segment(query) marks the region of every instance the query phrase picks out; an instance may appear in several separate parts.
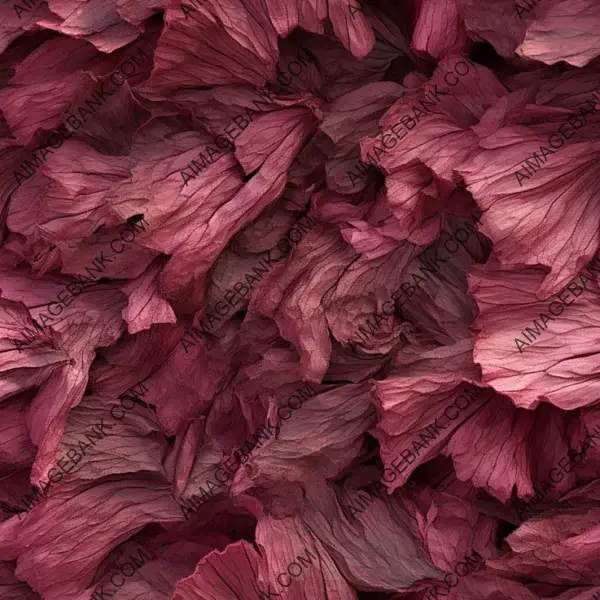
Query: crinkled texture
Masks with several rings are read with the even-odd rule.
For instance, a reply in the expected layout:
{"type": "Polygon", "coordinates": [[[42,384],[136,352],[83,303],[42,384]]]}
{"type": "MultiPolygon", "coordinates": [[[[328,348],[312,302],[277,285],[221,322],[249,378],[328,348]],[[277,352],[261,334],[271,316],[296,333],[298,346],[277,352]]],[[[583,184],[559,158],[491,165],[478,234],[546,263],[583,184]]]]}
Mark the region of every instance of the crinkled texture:
{"type": "Polygon", "coordinates": [[[130,334],[134,334],[144,330],[150,329],[153,324],[166,323],[176,324],[176,315],[167,300],[163,298],[158,287],[158,279],[160,268],[156,265],[147,269],[145,273],[139,276],[135,281],[125,284],[122,289],[128,296],[128,306],[123,311],[123,318],[127,325],[127,329],[130,334]]]}
{"type": "MultiPolygon", "coordinates": [[[[44,238],[37,226],[37,210],[41,203],[49,184],[48,180],[39,171],[28,181],[28,185],[16,188],[12,194],[8,212],[6,222],[11,231],[3,247],[28,262],[42,274],[57,268],[60,264],[60,254],[57,248],[49,241],[44,238]]],[[[20,153],[20,160],[16,161],[13,168],[18,169],[22,160],[27,159],[25,153],[20,153]]],[[[6,181],[12,188],[14,184],[14,176],[12,172],[6,181]]]]}
{"type": "MultiPolygon", "coordinates": [[[[114,345],[124,327],[120,314],[124,304],[124,296],[119,292],[99,286],[73,301],[73,305],[68,312],[56,317],[47,317],[54,322],[49,325],[46,343],[56,344],[69,357],[69,361],[54,371],[41,387],[33,400],[28,421],[32,439],[39,448],[37,457],[32,472],[33,479],[39,479],[51,465],[66,421],[67,412],[81,401],[88,379],[88,370],[93,360],[96,347],[114,345]],[[60,398],[59,403],[55,402],[54,398],[60,398]]],[[[29,307],[31,318],[40,320],[38,307],[44,308],[62,289],[58,281],[44,282],[40,285],[22,272],[2,273],[3,283],[2,296],[13,301],[19,301],[29,307]]],[[[30,349],[26,346],[21,353],[36,352],[35,348],[30,349]]]]}
{"type": "MultiPolygon", "coordinates": [[[[569,114],[562,108],[533,109],[526,103],[534,101],[537,85],[508,96],[492,72],[480,66],[473,67],[452,89],[442,78],[443,71],[451,71],[456,59],[445,58],[432,78],[412,100],[399,99],[382,120],[382,130],[389,129],[400,114],[409,113],[426,92],[438,88],[440,104],[432,110],[438,113],[420,117],[402,145],[382,157],[381,165],[388,173],[409,165],[417,158],[444,180],[457,182],[457,171],[464,177],[470,191],[483,211],[482,230],[494,243],[498,257],[505,264],[544,264],[553,270],[540,293],[545,295],[557,290],[598,248],[598,209],[595,191],[597,183],[589,166],[597,160],[597,135],[600,115],[592,114],[586,118],[587,126],[578,137],[556,152],[550,148],[552,165],[533,174],[515,161],[523,163],[544,145],[569,114]],[[444,140],[444,152],[439,151],[440,139],[444,140]],[[513,218],[516,213],[522,216],[518,221],[513,218]]],[[[572,78],[570,92],[576,84],[581,91],[592,88],[589,83],[572,78]]],[[[363,161],[376,145],[374,139],[363,144],[363,161]]],[[[549,102],[540,92],[540,102],[549,102]]],[[[588,93],[586,100],[594,98],[588,93]]]]}
{"type": "Polygon", "coordinates": [[[9,562],[2,562],[0,565],[0,592],[4,600],[41,600],[41,597],[37,594],[24,582],[17,580],[14,574],[14,569],[9,562]]]}
{"type": "Polygon", "coordinates": [[[50,9],[61,19],[54,18],[44,21],[44,26],[74,38],[83,38],[95,45],[98,50],[109,53],[129,44],[139,36],[140,31],[122,19],[117,10],[117,0],[48,0],[50,9]]]}
{"type": "Polygon", "coordinates": [[[406,3],[341,0],[150,0],[26,0],[4,6],[0,40],[0,570],[0,597],[12,600],[352,600],[401,596],[407,600],[588,600],[600,590],[595,559],[600,490],[600,399],[598,393],[597,262],[591,262],[586,280],[579,275],[600,248],[596,170],[600,129],[600,49],[598,4],[589,0],[495,0],[412,0],[406,3]]]}
{"type": "Polygon", "coordinates": [[[541,61],[547,64],[553,64],[561,60],[578,67],[584,66],[600,54],[598,47],[600,40],[600,6],[593,0],[576,0],[566,4],[557,0],[550,0],[548,4],[528,27],[525,38],[515,52],[521,56],[541,61]]]}
{"type": "Polygon", "coordinates": [[[600,147],[598,143],[584,138],[600,130],[600,122],[596,116],[589,119],[594,124],[587,128],[583,139],[574,139],[555,156],[551,155],[539,172],[527,174],[522,165],[515,165],[516,156],[520,157],[520,162],[530,159],[533,165],[533,153],[548,145],[548,136],[555,132],[567,115],[562,109],[544,114],[545,122],[526,131],[520,126],[508,126],[486,136],[483,144],[487,151],[477,155],[463,171],[469,189],[484,212],[481,229],[494,243],[494,249],[503,264],[516,266],[525,264],[546,266],[552,270],[539,290],[540,298],[556,292],[569,281],[590,258],[599,247],[598,220],[597,181],[589,175],[591,166],[597,160],[600,147]],[[515,172],[527,175],[526,179],[516,177],[515,172]]]}
{"type": "Polygon", "coordinates": [[[309,380],[316,382],[321,380],[326,370],[331,350],[331,343],[327,332],[325,311],[319,301],[310,301],[309,297],[322,297],[347,267],[350,262],[353,253],[333,230],[318,226],[303,243],[292,250],[289,269],[273,269],[270,286],[261,288],[253,297],[250,308],[276,320],[282,337],[291,341],[299,352],[304,372],[308,374],[309,380]],[[323,269],[323,261],[327,257],[327,268],[323,269]]]}
{"type": "Polygon", "coordinates": [[[37,226],[42,236],[62,250],[63,243],[70,241],[77,242],[89,237],[101,226],[115,226],[120,222],[110,214],[106,200],[106,195],[117,182],[126,178],[134,162],[127,157],[110,157],[94,150],[88,145],[81,142],[67,141],[56,155],[48,156],[46,164],[42,167],[43,173],[51,182],[46,191],[48,199],[37,211],[37,226]]]}
{"type": "Polygon", "coordinates": [[[92,584],[96,570],[108,549],[116,547],[150,522],[176,522],[183,518],[167,487],[155,479],[145,477],[145,480],[123,479],[114,482],[96,483],[68,494],[68,490],[62,490],[47,501],[23,522],[21,536],[29,541],[22,549],[17,560],[16,576],[27,582],[46,599],[76,600],[92,584]],[[63,562],[63,554],[69,553],[69,563],[63,562]]]}
{"type": "Polygon", "coordinates": [[[93,47],[85,42],[68,38],[56,38],[47,41],[43,44],[16,67],[14,75],[10,81],[10,87],[0,91],[0,107],[16,138],[24,145],[28,145],[34,138],[35,133],[40,129],[51,130],[61,123],[60,116],[69,104],[79,85],[84,81],[89,84],[89,77],[84,76],[83,69],[88,68],[97,55],[93,47]]]}
{"type": "Polygon", "coordinates": [[[575,489],[561,498],[560,502],[569,507],[594,507],[600,494],[600,480],[596,479],[588,484],[575,489]]]}
{"type": "Polygon", "coordinates": [[[198,86],[248,83],[257,86],[262,85],[274,71],[277,37],[273,26],[258,3],[245,3],[237,0],[229,6],[211,1],[199,10],[188,4],[191,14],[184,13],[180,4],[171,4],[166,14],[167,27],[155,56],[155,65],[151,82],[154,88],[166,94],[180,88],[193,88],[198,86]]]}
{"type": "MultiPolygon", "coordinates": [[[[484,383],[510,398],[519,407],[533,409],[541,402],[547,402],[566,410],[593,404],[599,400],[598,366],[600,358],[597,331],[600,326],[596,310],[600,297],[600,292],[593,273],[585,269],[581,272],[589,279],[584,281],[586,288],[576,300],[565,307],[555,296],[540,302],[535,294],[544,278],[543,270],[531,268],[517,270],[505,269],[493,260],[486,265],[472,266],[469,277],[469,288],[479,307],[479,314],[475,321],[474,360],[481,365],[484,383]],[[562,307],[562,311],[555,313],[558,307],[562,307]],[[522,333],[528,327],[530,332],[522,333]]],[[[566,301],[572,300],[562,294],[566,301]]]]}
{"type": "Polygon", "coordinates": [[[470,555],[475,548],[486,560],[497,553],[494,547],[494,538],[497,534],[497,520],[480,513],[475,504],[475,493],[470,493],[465,499],[449,491],[439,491],[424,487],[409,491],[400,499],[405,509],[411,517],[410,523],[431,557],[433,564],[441,570],[448,571],[466,555],[470,555]]]}
{"type": "Polygon", "coordinates": [[[403,591],[422,586],[423,580],[433,578],[441,573],[430,561],[419,541],[412,537],[406,522],[406,517],[398,503],[392,499],[377,499],[359,516],[350,521],[341,509],[341,502],[349,498],[337,498],[333,490],[323,485],[316,486],[309,497],[310,503],[302,516],[306,528],[320,540],[344,577],[361,589],[388,591],[403,591]]]}
{"type": "MultiPolygon", "coordinates": [[[[456,64],[464,60],[464,55],[450,55],[441,61],[430,79],[412,87],[411,93],[396,102],[380,121],[380,129],[387,132],[405,114],[416,116],[414,128],[401,134],[407,133],[406,140],[381,157],[381,165],[388,173],[417,159],[424,163],[443,181],[456,184],[459,180],[456,171],[469,157],[478,140],[473,128],[489,109],[505,95],[506,91],[492,71],[476,63],[469,65],[469,71],[452,86],[444,78],[445,74],[453,71],[456,64]],[[427,101],[434,106],[419,104],[421,100],[427,101]],[[418,108],[424,115],[413,112],[413,107],[418,108]],[[431,115],[422,109],[431,110],[431,115]]],[[[368,139],[361,144],[363,160],[367,159],[367,152],[372,151],[378,140],[368,139]]]]}
{"type": "MultiPolygon", "coordinates": [[[[128,226],[124,224],[109,228],[101,227],[85,239],[65,240],[60,242],[63,267],[62,272],[76,277],[80,274],[87,274],[86,268],[94,269],[102,267],[101,273],[104,278],[116,279],[135,280],[143,278],[144,273],[149,269],[158,252],[145,247],[142,241],[147,234],[144,230],[145,222],[140,222],[134,225],[128,226]],[[135,240],[124,243],[124,232],[128,228],[131,232],[129,238],[135,232],[135,240]]],[[[127,293],[125,287],[129,283],[124,283],[123,292],[127,293]]]]}
{"type": "Polygon", "coordinates": [[[47,19],[52,17],[52,13],[46,3],[41,0],[39,0],[36,7],[33,3],[26,4],[25,2],[6,3],[2,5],[0,36],[0,52],[5,52],[11,43],[20,36],[29,31],[39,31],[42,27],[42,23],[47,19]]]}
{"type": "Polygon", "coordinates": [[[439,202],[445,194],[440,194],[436,186],[436,182],[432,182],[429,170],[421,164],[415,163],[400,171],[396,171],[386,178],[386,189],[385,202],[397,223],[403,238],[415,244],[426,245],[434,241],[440,233],[440,226],[434,216],[439,206],[439,202]]]}
{"type": "Polygon", "coordinates": [[[560,513],[551,513],[529,521],[507,537],[512,552],[488,562],[488,568],[495,573],[517,575],[527,578],[558,585],[575,585],[582,583],[599,586],[598,575],[594,567],[594,556],[598,542],[598,520],[600,516],[598,508],[564,510],[560,513]]]}
{"type": "MultiPolygon", "coordinates": [[[[145,475],[168,478],[162,463],[167,452],[168,445],[155,416],[149,408],[137,403],[130,409],[131,399],[120,404],[113,398],[92,396],[85,397],[79,405],[70,411],[69,416],[61,442],[59,454],[63,456],[73,449],[86,457],[80,468],[73,469],[68,476],[69,482],[77,480],[90,481],[98,480],[111,475],[122,475],[140,473],[145,475]],[[94,432],[93,425],[106,422],[103,439],[97,440],[98,435],[94,432]],[[113,405],[119,407],[110,414],[113,405]],[[129,410],[122,410],[125,405],[129,410]],[[85,446],[92,446],[92,450],[85,446]]],[[[54,491],[61,486],[60,482],[50,488],[54,491]]],[[[147,396],[142,389],[140,395],[147,396]]]]}
{"type": "MultiPolygon", "coordinates": [[[[138,564],[142,563],[142,568],[136,569],[130,577],[126,578],[118,590],[114,589],[109,577],[114,577],[115,581],[120,581],[115,575],[112,567],[104,577],[95,583],[94,587],[83,594],[87,594],[95,590],[98,595],[106,584],[106,592],[132,598],[146,598],[150,600],[170,600],[177,581],[189,575],[195,567],[195,561],[201,553],[200,544],[183,540],[178,544],[164,544],[159,547],[154,540],[138,537],[138,539],[121,545],[107,556],[103,565],[105,571],[107,565],[121,564],[125,570],[125,564],[137,566],[133,558],[138,559],[138,564]],[[177,556],[174,551],[174,546],[178,546],[183,556],[177,556]]],[[[215,543],[211,538],[210,542],[215,543]]]]}
{"type": "MultiPolygon", "coordinates": [[[[31,325],[29,311],[19,303],[0,300],[0,331],[2,335],[2,350],[0,362],[0,372],[2,376],[0,388],[0,400],[4,400],[27,390],[31,387],[43,384],[50,376],[52,372],[69,362],[69,357],[66,351],[54,348],[47,343],[45,333],[40,334],[39,338],[33,341],[26,352],[20,351],[10,340],[19,337],[23,328],[31,325]]],[[[0,290],[4,296],[4,287],[0,283],[0,290]]]]}
{"type": "MultiPolygon", "coordinates": [[[[233,286],[240,282],[250,283],[251,289],[256,289],[268,280],[268,273],[273,261],[278,262],[286,258],[275,256],[282,253],[277,248],[277,242],[291,230],[297,221],[305,224],[308,220],[297,214],[297,206],[291,206],[284,213],[280,209],[280,203],[276,203],[267,208],[258,219],[239,233],[232,244],[222,252],[211,271],[209,284],[202,307],[195,313],[193,321],[202,330],[202,324],[207,322],[209,314],[218,319],[218,324],[208,328],[209,334],[205,334],[207,339],[213,339],[222,335],[222,327],[238,313],[246,308],[250,299],[250,295],[240,295],[229,303],[232,310],[227,314],[214,314],[217,303],[223,300],[226,293],[230,293],[233,286]]],[[[197,345],[191,334],[182,339],[183,349],[188,352],[188,347],[197,345]]],[[[307,223],[310,229],[313,225],[312,221],[307,223]]]]}
{"type": "MultiPolygon", "coordinates": [[[[338,277],[334,285],[330,286],[325,297],[327,311],[326,315],[328,326],[337,339],[351,350],[350,341],[360,339],[358,327],[362,327],[366,320],[370,319],[375,311],[381,312],[382,305],[399,286],[406,268],[415,251],[411,245],[400,243],[393,251],[369,260],[360,256],[348,264],[338,277]]],[[[387,354],[398,345],[399,337],[402,331],[402,324],[392,318],[379,329],[371,340],[367,338],[362,350],[368,353],[375,353],[387,354]]],[[[369,332],[369,327],[364,327],[369,332]]]]}
{"type": "MultiPolygon", "coordinates": [[[[247,467],[243,467],[236,476],[233,490],[237,492],[249,487],[250,479],[256,486],[272,480],[289,481],[308,481],[311,477],[311,470],[317,468],[328,478],[334,477],[363,451],[361,440],[363,434],[373,423],[374,412],[370,404],[370,391],[367,383],[356,385],[346,385],[339,389],[328,390],[304,399],[304,409],[287,422],[279,417],[275,405],[269,406],[268,421],[279,426],[278,434],[264,444],[260,451],[252,454],[247,467]]],[[[305,386],[298,386],[301,390],[305,390],[305,386]]]]}
{"type": "Polygon", "coordinates": [[[28,399],[25,394],[20,397],[14,397],[0,404],[0,474],[7,475],[15,468],[21,468],[30,465],[37,451],[29,439],[29,430],[27,424],[28,399]]]}
{"type": "Polygon", "coordinates": [[[470,342],[465,340],[458,344],[433,350],[421,356],[420,360],[404,366],[400,375],[393,375],[374,384],[374,394],[379,416],[377,427],[373,432],[381,444],[382,459],[387,468],[401,451],[420,452],[423,446],[427,449],[420,458],[416,458],[406,469],[390,482],[386,480],[386,484],[392,490],[404,483],[419,464],[436,456],[462,421],[480,408],[484,402],[485,391],[466,384],[477,381],[479,377],[478,371],[472,362],[470,342]],[[448,417],[442,417],[444,410],[454,399],[468,389],[475,399],[459,421],[452,422],[448,417]],[[434,422],[438,425],[434,432],[434,442],[429,443],[432,434],[427,427],[434,422]],[[420,437],[421,432],[427,434],[425,439],[420,437]]]}
{"type": "Polygon", "coordinates": [[[459,14],[457,4],[458,0],[421,0],[419,15],[413,35],[413,48],[418,51],[426,52],[435,59],[441,59],[444,55],[462,52],[466,50],[467,42],[467,34],[459,14]]]}
{"type": "Polygon", "coordinates": [[[198,485],[203,485],[205,481],[209,479],[223,456],[222,450],[209,438],[205,436],[206,423],[204,418],[199,418],[192,422],[184,434],[178,438],[178,446],[174,452],[176,461],[173,467],[173,478],[175,482],[177,498],[189,504],[196,492],[198,485]]]}
{"type": "Polygon", "coordinates": [[[140,382],[146,381],[149,376],[165,363],[170,354],[176,347],[183,333],[183,326],[157,325],[134,336],[127,336],[112,347],[102,349],[102,361],[95,362],[90,371],[90,378],[94,391],[100,394],[116,398],[140,382]]]}
{"type": "Polygon", "coordinates": [[[247,598],[261,590],[283,589],[277,584],[276,574],[284,569],[295,557],[302,556],[305,573],[290,585],[295,598],[336,598],[353,600],[357,597],[343,577],[349,577],[362,588],[371,589],[403,590],[420,579],[439,573],[427,563],[422,550],[412,544],[407,530],[401,523],[398,506],[390,502],[380,502],[369,509],[374,513],[361,523],[351,523],[344,515],[331,490],[323,488],[319,492],[319,500],[311,495],[311,502],[301,515],[276,519],[266,516],[259,519],[257,530],[257,544],[262,553],[258,554],[243,542],[229,546],[229,552],[215,553],[201,562],[195,574],[178,585],[175,598],[188,599],[219,598],[224,589],[240,593],[239,598],[247,598]],[[403,556],[401,570],[398,563],[388,564],[381,554],[372,550],[382,542],[377,533],[384,529],[396,531],[397,544],[394,554],[403,556]],[[202,583],[210,585],[216,595],[205,596],[202,583]],[[336,551],[336,536],[345,542],[336,551]],[[232,570],[239,573],[240,580],[228,575],[232,570]],[[364,532],[364,541],[356,535],[358,531],[364,532]],[[334,519],[333,528],[326,521],[334,519]],[[419,562],[414,559],[417,551],[419,562]],[[206,569],[209,564],[213,565],[212,569],[206,569]]]}
{"type": "Polygon", "coordinates": [[[199,562],[193,574],[181,580],[177,584],[172,600],[204,600],[227,599],[232,593],[238,598],[248,598],[252,595],[256,595],[258,590],[255,577],[259,563],[263,560],[255,550],[252,545],[244,541],[231,544],[222,551],[215,550],[199,562]]]}
{"type": "Polygon", "coordinates": [[[317,89],[322,96],[329,100],[334,100],[368,83],[374,83],[386,79],[385,74],[392,66],[408,73],[418,62],[411,52],[408,41],[403,33],[403,27],[380,13],[375,20],[374,14],[376,9],[372,9],[371,18],[377,32],[374,48],[366,57],[358,61],[335,40],[328,37],[319,37],[311,41],[309,48],[318,58],[320,77],[310,79],[311,87],[317,89]]]}
{"type": "MultiPolygon", "coordinates": [[[[255,86],[262,86],[267,80],[274,79],[275,65],[277,58],[277,33],[292,27],[290,23],[283,24],[276,15],[272,22],[269,13],[281,11],[272,3],[267,5],[252,1],[236,0],[228,5],[211,1],[200,8],[187,4],[187,11],[182,10],[182,5],[172,4],[167,11],[167,27],[156,56],[156,66],[152,81],[153,87],[168,95],[178,88],[191,88],[203,85],[215,85],[248,83],[255,86]]],[[[364,57],[373,48],[374,34],[368,19],[361,10],[353,16],[349,8],[350,0],[327,0],[328,14],[335,34],[347,50],[357,57],[364,57]]],[[[321,18],[327,16],[325,3],[319,0],[315,8],[309,3],[297,3],[302,6],[302,22],[308,25],[307,29],[321,29],[322,25],[314,20],[317,15],[321,18]]],[[[286,9],[293,20],[300,19],[299,6],[286,4],[286,9]]]]}
{"type": "Polygon", "coordinates": [[[143,4],[129,0],[116,0],[116,9],[123,19],[136,26],[140,26],[143,22],[157,12],[164,12],[170,3],[168,0],[152,0],[152,2],[143,4]]]}
{"type": "Polygon", "coordinates": [[[526,12],[523,19],[520,19],[514,0],[500,0],[489,3],[482,3],[477,0],[457,0],[459,13],[464,22],[467,32],[471,38],[478,41],[484,40],[490,43],[499,54],[506,57],[513,56],[516,48],[525,35],[529,15],[531,15],[531,11],[526,12]],[[498,27],[497,23],[502,23],[503,27],[498,27]]]}
{"type": "Polygon", "coordinates": [[[489,254],[489,242],[473,225],[476,219],[473,214],[470,219],[461,219],[451,216],[442,220],[441,233],[436,242],[413,261],[404,280],[415,287],[414,297],[410,296],[408,301],[401,295],[402,308],[407,320],[413,325],[409,339],[418,334],[425,335],[428,344],[450,345],[470,336],[470,328],[475,312],[475,304],[469,294],[466,280],[468,267],[477,262],[483,262],[489,254]],[[461,243],[454,243],[454,250],[449,243],[459,232],[469,234],[461,243]],[[425,279],[425,284],[416,278],[425,279]]]}
{"type": "Polygon", "coordinates": [[[226,368],[225,357],[227,351],[215,349],[211,352],[204,346],[187,353],[181,350],[181,346],[177,344],[161,366],[147,381],[147,386],[151,389],[147,401],[156,406],[159,420],[167,432],[173,434],[186,428],[189,421],[199,416],[209,407],[226,368]],[[203,364],[204,369],[199,369],[198,364],[203,364]]]}
{"type": "Polygon", "coordinates": [[[599,54],[598,43],[598,26],[600,22],[600,14],[598,4],[592,0],[577,0],[565,4],[560,0],[546,0],[537,3],[517,2],[510,0],[501,0],[488,4],[479,3],[474,0],[458,0],[459,12],[464,19],[467,30],[474,39],[484,39],[490,42],[499,53],[506,57],[512,57],[515,53],[526,59],[538,60],[548,64],[553,64],[561,60],[575,66],[582,67],[599,54]],[[504,23],[502,28],[496,26],[497,22],[504,23]]]}
{"type": "Polygon", "coordinates": [[[267,592],[272,586],[276,589],[281,589],[274,574],[285,571],[286,566],[299,557],[310,557],[310,562],[314,562],[314,568],[306,567],[307,572],[301,581],[294,581],[289,585],[292,596],[301,600],[317,599],[322,600],[332,597],[342,600],[355,600],[356,593],[342,575],[333,558],[329,556],[324,545],[314,534],[307,525],[298,519],[290,518],[276,520],[267,516],[257,524],[257,544],[263,549],[269,569],[259,563],[259,573],[265,580],[267,592]]]}
{"type": "Polygon", "coordinates": [[[329,155],[326,167],[328,187],[333,190],[342,193],[355,193],[366,187],[367,180],[363,181],[356,188],[348,178],[348,170],[353,168],[360,157],[357,142],[363,137],[376,129],[377,121],[395,100],[403,95],[404,87],[387,81],[368,84],[350,92],[333,101],[330,105],[320,128],[335,144],[335,150],[333,154],[329,155]]]}
{"type": "MultiPolygon", "coordinates": [[[[185,187],[180,186],[182,177],[175,169],[183,171],[199,151],[204,152],[209,137],[191,133],[177,135],[156,149],[153,157],[135,166],[130,180],[115,187],[112,195],[113,209],[121,218],[129,218],[142,211],[146,219],[153,224],[149,235],[144,237],[143,246],[174,255],[162,272],[160,284],[168,299],[173,299],[185,307],[202,301],[206,276],[217,257],[233,235],[279,197],[285,184],[285,173],[296,153],[316,124],[309,110],[292,109],[261,116],[267,128],[266,140],[276,140],[283,123],[287,129],[287,142],[283,151],[275,152],[275,145],[262,152],[262,157],[250,158],[250,169],[260,168],[248,183],[243,183],[235,160],[230,153],[218,151],[218,156],[201,176],[202,184],[184,179],[185,187]],[[151,198],[139,205],[139,186],[148,187],[148,177],[158,183],[151,188],[151,198]],[[176,207],[166,206],[163,201],[163,194],[176,195],[177,201],[176,207]]],[[[246,152],[243,147],[240,151],[242,163],[246,152]]]]}
{"type": "MultiPolygon", "coordinates": [[[[549,470],[567,454],[569,439],[568,422],[566,417],[553,407],[542,405],[534,412],[516,408],[506,397],[496,396],[455,432],[445,451],[453,460],[457,475],[462,481],[470,481],[505,503],[511,498],[514,485],[518,498],[534,494],[533,484],[546,477],[549,470]],[[535,463],[530,460],[531,456],[537,457],[535,463]]],[[[559,495],[574,484],[574,476],[567,474],[549,497],[559,495]]]]}
{"type": "MultiPolygon", "coordinates": [[[[70,130],[92,136],[98,131],[102,132],[106,128],[97,122],[112,117],[126,124],[134,116],[135,120],[140,118],[136,115],[128,115],[127,111],[135,112],[125,103],[129,95],[129,87],[144,80],[152,68],[150,57],[155,43],[156,32],[149,28],[145,35],[134,46],[118,50],[109,56],[99,55],[92,45],[84,41],[60,36],[46,41],[13,69],[14,73],[8,85],[0,91],[0,107],[16,138],[24,146],[44,146],[45,132],[50,132],[62,124],[68,124],[71,113],[79,120],[83,119],[81,126],[70,126],[70,130]],[[121,89],[108,77],[123,61],[127,60],[134,55],[140,63],[121,89]],[[86,100],[98,101],[94,94],[103,84],[106,97],[101,99],[101,105],[96,109],[85,104],[86,100]],[[111,115],[113,103],[126,104],[111,115]],[[92,116],[77,111],[77,107],[92,112],[92,116]],[[123,108],[127,109],[124,115],[119,115],[123,108]],[[146,56],[139,56],[140,49],[146,56]]],[[[118,140],[124,136],[122,132],[115,133],[111,129],[111,135],[118,140]]],[[[56,153],[51,147],[48,152],[56,153]]]]}
{"type": "MultiPolygon", "coordinates": [[[[5,138],[0,141],[0,155],[2,159],[0,170],[0,207],[1,211],[0,222],[3,226],[9,222],[11,213],[15,208],[16,202],[9,202],[13,193],[13,200],[16,186],[13,170],[17,169],[20,165],[22,160],[26,158],[26,154],[19,146],[14,139],[9,139],[5,138]]],[[[32,198],[28,199],[27,207],[29,210],[29,219],[33,218],[31,208],[36,198],[35,194],[32,198]]],[[[4,231],[0,235],[0,241],[5,242],[6,234],[4,231]]]]}

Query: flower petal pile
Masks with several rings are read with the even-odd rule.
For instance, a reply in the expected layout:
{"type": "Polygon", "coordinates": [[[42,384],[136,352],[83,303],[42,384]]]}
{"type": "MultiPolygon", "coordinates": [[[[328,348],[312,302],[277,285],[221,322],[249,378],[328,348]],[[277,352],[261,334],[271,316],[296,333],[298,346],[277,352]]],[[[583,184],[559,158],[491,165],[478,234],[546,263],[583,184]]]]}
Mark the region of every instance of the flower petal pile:
{"type": "Polygon", "coordinates": [[[0,600],[551,600],[592,600],[600,597],[600,136],[600,5],[597,0],[416,0],[407,4],[380,0],[153,0],[17,0],[0,8],[0,517],[0,600]]]}

